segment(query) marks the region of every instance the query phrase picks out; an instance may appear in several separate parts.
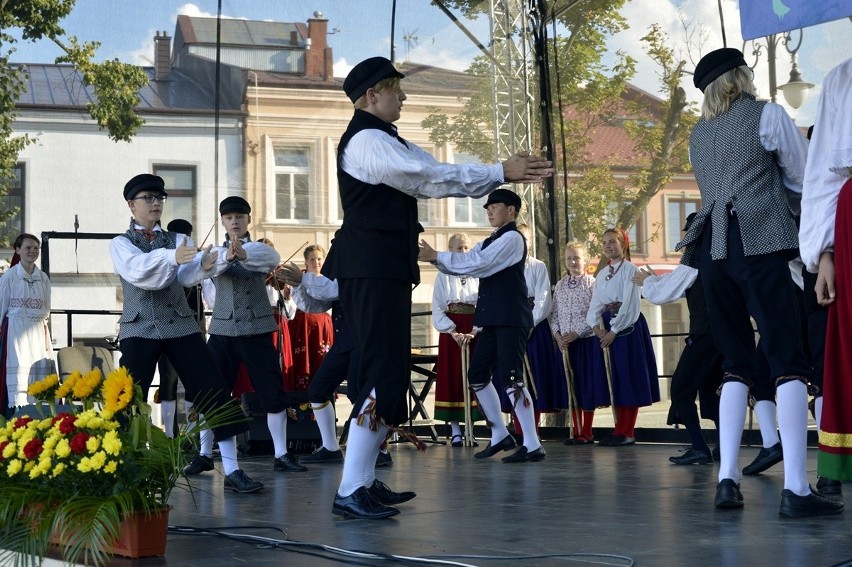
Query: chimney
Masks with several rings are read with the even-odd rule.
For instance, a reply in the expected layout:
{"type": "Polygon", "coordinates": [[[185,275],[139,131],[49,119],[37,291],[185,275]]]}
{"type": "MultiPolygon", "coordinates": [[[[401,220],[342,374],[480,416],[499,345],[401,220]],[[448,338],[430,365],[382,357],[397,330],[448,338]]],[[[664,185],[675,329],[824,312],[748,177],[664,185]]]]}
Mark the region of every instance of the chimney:
{"type": "Polygon", "coordinates": [[[327,41],[327,28],[328,20],[324,18],[322,12],[316,11],[313,15],[314,17],[308,20],[308,37],[306,43],[307,46],[305,56],[305,77],[318,78],[326,80],[332,78],[332,53],[327,41]]]}
{"type": "Polygon", "coordinates": [[[154,39],[155,43],[155,59],[154,63],[155,71],[155,80],[159,81],[164,80],[169,80],[171,68],[171,39],[164,30],[163,32],[157,32],[154,39]]]}
{"type": "Polygon", "coordinates": [[[290,45],[293,46],[297,46],[298,44],[298,32],[294,31],[290,31],[290,45]]]}

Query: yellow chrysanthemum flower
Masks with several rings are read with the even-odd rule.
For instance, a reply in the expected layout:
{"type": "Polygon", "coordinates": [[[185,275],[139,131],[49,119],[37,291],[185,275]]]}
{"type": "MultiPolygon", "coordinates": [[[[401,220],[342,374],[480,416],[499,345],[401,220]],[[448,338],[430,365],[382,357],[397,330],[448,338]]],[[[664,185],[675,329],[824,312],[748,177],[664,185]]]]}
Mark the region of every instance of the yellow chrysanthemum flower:
{"type": "Polygon", "coordinates": [[[50,374],[43,379],[29,385],[27,391],[30,396],[38,397],[42,394],[50,391],[59,386],[59,378],[58,374],[50,374]]]}
{"type": "Polygon", "coordinates": [[[96,436],[92,436],[87,439],[86,443],[86,447],[89,453],[94,454],[100,447],[100,438],[96,436]]]}
{"type": "Polygon", "coordinates": [[[109,461],[103,468],[103,472],[111,474],[115,474],[116,470],[117,470],[118,462],[116,461],[109,461]]]}
{"type": "Polygon", "coordinates": [[[72,389],[74,398],[81,400],[89,398],[99,387],[103,379],[103,376],[100,369],[96,368],[84,375],[80,379],[76,381],[72,389]]]}
{"type": "Polygon", "coordinates": [[[71,454],[70,443],[67,439],[61,439],[58,443],[55,450],[56,455],[61,458],[67,458],[71,454]]]}
{"type": "Polygon", "coordinates": [[[15,442],[10,442],[4,449],[2,455],[3,459],[9,459],[17,453],[17,446],[15,442]]]}
{"type": "Polygon", "coordinates": [[[104,382],[102,392],[104,403],[104,409],[113,414],[122,410],[132,401],[134,392],[134,381],[125,367],[121,367],[110,372],[104,382]]]}
{"type": "Polygon", "coordinates": [[[122,443],[116,431],[109,431],[104,436],[102,445],[104,449],[109,455],[116,456],[120,453],[122,447],[122,443]]]}
{"type": "Polygon", "coordinates": [[[22,461],[18,459],[13,459],[15,460],[10,461],[7,467],[7,476],[11,477],[19,473],[22,469],[23,465],[22,461]]]}
{"type": "Polygon", "coordinates": [[[61,385],[60,385],[55,394],[56,398],[67,398],[72,392],[75,384],[82,376],[79,371],[75,371],[69,375],[61,385]]]}
{"type": "Polygon", "coordinates": [[[60,475],[64,472],[66,468],[66,464],[61,462],[55,465],[51,475],[52,478],[55,478],[60,475]]]}

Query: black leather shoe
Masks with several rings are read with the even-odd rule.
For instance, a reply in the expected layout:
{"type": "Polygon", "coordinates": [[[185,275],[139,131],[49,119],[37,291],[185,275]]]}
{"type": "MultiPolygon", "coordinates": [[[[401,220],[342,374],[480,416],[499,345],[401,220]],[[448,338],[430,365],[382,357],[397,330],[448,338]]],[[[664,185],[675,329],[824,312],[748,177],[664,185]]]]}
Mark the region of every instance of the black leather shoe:
{"type": "Polygon", "coordinates": [[[678,465],[709,464],[713,462],[711,451],[703,451],[690,447],[686,452],[678,456],[669,457],[669,461],[673,464],[678,465]]]}
{"type": "Polygon", "coordinates": [[[462,447],[463,445],[463,437],[460,435],[453,435],[451,439],[451,446],[454,447],[462,447]]]}
{"type": "Polygon", "coordinates": [[[515,441],[511,434],[509,434],[502,440],[495,445],[492,445],[490,441],[483,450],[474,454],[475,459],[482,459],[489,458],[500,452],[512,449],[516,446],[515,441]]]}
{"type": "Polygon", "coordinates": [[[608,435],[598,441],[598,445],[601,446],[612,446],[613,442],[615,438],[613,435],[608,435]]]}
{"type": "Polygon", "coordinates": [[[541,446],[536,450],[529,452],[525,446],[521,446],[516,452],[509,456],[502,458],[502,462],[507,463],[530,462],[537,462],[545,459],[546,455],[545,450],[541,446]]]}
{"type": "Polygon", "coordinates": [[[816,486],[816,491],[824,496],[831,497],[842,497],[842,485],[841,481],[830,479],[823,477],[819,477],[816,486]]]}
{"type": "Polygon", "coordinates": [[[250,479],[240,468],[224,478],[224,490],[242,493],[252,493],[262,490],[264,487],[263,483],[250,479]]]}
{"type": "Polygon", "coordinates": [[[390,517],[399,514],[399,510],[381,503],[371,496],[367,488],[362,486],[350,495],[345,498],[336,493],[333,505],[332,513],[346,518],[367,519],[381,519],[390,517]]]}
{"type": "Polygon", "coordinates": [[[591,445],[595,443],[593,439],[588,439],[584,437],[577,437],[575,438],[570,438],[563,441],[563,444],[567,446],[574,446],[591,445]]]}
{"type": "Polygon", "coordinates": [[[394,505],[406,502],[416,497],[416,493],[412,491],[396,492],[392,491],[387,485],[375,478],[373,484],[367,488],[368,493],[376,500],[385,505],[394,505]]]}
{"type": "Polygon", "coordinates": [[[783,460],[783,451],[780,441],[769,448],[762,448],[753,462],[743,468],[742,473],[747,476],[751,476],[759,474],[783,460]]]}
{"type": "Polygon", "coordinates": [[[320,447],[312,453],[308,455],[304,455],[299,458],[299,463],[338,463],[343,462],[343,455],[342,450],[330,451],[324,447],[320,447]]]}
{"type": "Polygon", "coordinates": [[[610,446],[617,447],[622,446],[626,446],[635,445],[635,438],[631,437],[621,436],[613,436],[610,446]]]}
{"type": "Polygon", "coordinates": [[[187,476],[193,476],[205,472],[214,470],[214,465],[211,457],[202,455],[197,455],[190,464],[185,467],[183,473],[187,476]]]}
{"type": "Polygon", "coordinates": [[[717,486],[714,506],[717,508],[727,509],[742,508],[744,504],[742,494],[739,485],[731,479],[723,479],[717,486]]]}
{"type": "Polygon", "coordinates": [[[385,451],[380,451],[377,457],[375,465],[377,467],[387,467],[392,465],[393,461],[391,456],[389,452],[385,451]]]}
{"type": "Polygon", "coordinates": [[[298,460],[289,453],[286,453],[282,456],[274,459],[274,471],[295,472],[303,472],[309,470],[300,464],[298,460]]]}
{"type": "Polygon", "coordinates": [[[779,516],[786,518],[797,518],[838,514],[843,511],[844,505],[842,502],[836,501],[814,492],[806,496],[799,496],[787,489],[783,489],[782,494],[781,503],[779,511],[779,516]]]}

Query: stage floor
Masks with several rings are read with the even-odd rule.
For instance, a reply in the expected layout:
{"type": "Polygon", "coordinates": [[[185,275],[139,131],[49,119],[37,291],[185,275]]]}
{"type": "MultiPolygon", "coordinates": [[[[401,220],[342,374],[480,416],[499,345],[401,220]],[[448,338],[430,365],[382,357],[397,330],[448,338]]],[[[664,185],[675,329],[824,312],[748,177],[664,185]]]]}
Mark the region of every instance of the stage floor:
{"type": "MultiPolygon", "coordinates": [[[[830,566],[852,559],[852,509],[838,516],[786,521],[777,516],[784,476],[781,463],[762,475],[743,479],[744,510],[714,510],[717,465],[673,466],[666,460],[683,446],[643,444],[620,448],[592,446],[568,447],[557,441],[546,441],[547,459],[540,463],[502,464],[497,456],[484,462],[472,459],[477,449],[432,445],[422,454],[409,444],[391,446],[394,466],[378,470],[378,477],[395,490],[416,490],[418,497],[400,507],[401,515],[381,521],[343,520],[330,512],[342,465],[314,465],[305,473],[273,473],[271,456],[244,459],[243,467],[251,477],[267,484],[263,492],[247,495],[223,493],[221,473],[208,473],[194,478],[194,496],[179,490],[173,494],[170,524],[291,541],[280,548],[219,537],[170,533],[165,557],[134,561],[116,560],[113,565],[232,567],[236,565],[320,566],[345,564],[396,565],[402,562],[337,555],[317,547],[323,545],[348,550],[453,561],[452,565],[529,565],[750,566],[830,566]]],[[[759,448],[742,448],[740,466],[750,463],[759,448]]],[[[808,466],[811,483],[815,484],[816,450],[810,449],[808,466]]],[[[847,494],[852,494],[852,486],[844,485],[847,494]]]]}

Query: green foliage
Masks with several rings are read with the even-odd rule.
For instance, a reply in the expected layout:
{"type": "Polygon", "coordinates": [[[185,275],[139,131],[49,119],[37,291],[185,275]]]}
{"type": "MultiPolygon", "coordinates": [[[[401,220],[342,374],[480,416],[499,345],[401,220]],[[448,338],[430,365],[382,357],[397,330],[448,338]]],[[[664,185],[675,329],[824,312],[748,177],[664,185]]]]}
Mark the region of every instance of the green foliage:
{"type": "MultiPolygon", "coordinates": [[[[73,11],[76,0],[0,0],[0,30],[19,29],[23,41],[52,41],[61,47],[66,53],[56,61],[72,63],[82,74],[84,84],[93,88],[97,102],[88,105],[87,109],[100,128],[107,130],[109,137],[115,141],[129,141],[144,122],[135,111],[140,101],[138,90],[147,83],[147,76],[141,68],[114,60],[101,63],[93,62],[98,43],[80,43],[72,37],[67,45],[62,39],[65,33],[60,22],[73,11]]],[[[10,34],[0,31],[0,196],[7,195],[11,185],[12,173],[21,151],[35,140],[26,136],[13,136],[13,127],[17,114],[14,103],[23,92],[27,75],[26,68],[10,63],[16,40],[10,34]]],[[[18,212],[16,208],[7,208],[0,201],[0,227],[18,212]]],[[[8,234],[0,237],[0,246],[10,246],[8,234]]]]}

